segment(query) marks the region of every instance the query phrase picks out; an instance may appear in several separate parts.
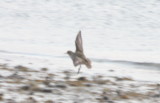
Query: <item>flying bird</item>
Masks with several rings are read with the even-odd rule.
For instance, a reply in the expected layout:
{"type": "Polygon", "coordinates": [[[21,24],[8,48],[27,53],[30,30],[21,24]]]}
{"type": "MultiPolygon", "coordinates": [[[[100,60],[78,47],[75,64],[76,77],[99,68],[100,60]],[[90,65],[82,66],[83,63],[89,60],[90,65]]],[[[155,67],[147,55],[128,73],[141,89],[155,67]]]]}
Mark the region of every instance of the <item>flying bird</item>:
{"type": "Polygon", "coordinates": [[[82,39],[81,32],[82,31],[79,31],[76,38],[75,42],[76,50],[75,52],[69,51],[71,50],[67,51],[67,53],[70,57],[72,60],[75,67],[79,65],[80,65],[77,73],[81,72],[80,71],[81,67],[82,64],[86,66],[87,68],[91,68],[92,66],[91,65],[91,61],[87,58],[86,57],[84,54],[83,47],[82,39]]]}

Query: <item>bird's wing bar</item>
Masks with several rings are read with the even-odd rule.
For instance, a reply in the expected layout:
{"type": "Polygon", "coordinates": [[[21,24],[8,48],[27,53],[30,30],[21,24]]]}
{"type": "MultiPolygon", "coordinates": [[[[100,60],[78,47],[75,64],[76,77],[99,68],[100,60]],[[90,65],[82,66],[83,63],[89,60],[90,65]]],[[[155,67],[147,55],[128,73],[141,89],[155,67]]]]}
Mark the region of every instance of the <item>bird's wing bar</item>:
{"type": "Polygon", "coordinates": [[[81,31],[79,31],[77,35],[75,43],[76,47],[76,52],[79,51],[79,52],[83,52],[83,43],[82,42],[81,31]]]}

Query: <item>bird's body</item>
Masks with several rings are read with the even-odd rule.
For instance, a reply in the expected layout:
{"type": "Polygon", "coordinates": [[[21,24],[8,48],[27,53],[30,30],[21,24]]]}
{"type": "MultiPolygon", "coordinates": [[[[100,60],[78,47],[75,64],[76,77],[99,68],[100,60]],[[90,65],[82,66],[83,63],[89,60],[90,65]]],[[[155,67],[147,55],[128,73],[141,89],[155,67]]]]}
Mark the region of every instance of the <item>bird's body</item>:
{"type": "Polygon", "coordinates": [[[81,31],[79,31],[78,35],[77,35],[75,43],[76,45],[76,51],[75,52],[69,51],[67,51],[67,53],[71,58],[73,62],[74,66],[76,66],[80,65],[79,71],[80,69],[82,64],[86,66],[87,68],[91,68],[92,66],[91,65],[91,61],[87,58],[86,57],[83,52],[83,47],[82,42],[81,31]]]}

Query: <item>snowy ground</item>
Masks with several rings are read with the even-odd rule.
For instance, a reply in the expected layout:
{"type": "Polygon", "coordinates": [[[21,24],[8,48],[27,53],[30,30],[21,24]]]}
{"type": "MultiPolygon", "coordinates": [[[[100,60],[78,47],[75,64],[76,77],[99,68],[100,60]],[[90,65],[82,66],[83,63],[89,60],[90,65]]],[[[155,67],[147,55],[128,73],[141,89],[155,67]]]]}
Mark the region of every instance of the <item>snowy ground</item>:
{"type": "Polygon", "coordinates": [[[53,61],[54,60],[50,58],[32,57],[22,56],[10,54],[4,54],[1,54],[0,63],[1,61],[0,70],[0,95],[1,93],[0,100],[1,103],[159,103],[160,99],[160,81],[156,80],[153,80],[154,76],[159,76],[160,72],[155,70],[144,70],[132,69],[128,70],[124,68],[119,69],[117,68],[106,68],[105,73],[93,73],[95,69],[91,69],[89,73],[86,68],[83,68],[81,74],[76,74],[77,70],[72,68],[68,68],[61,62],[62,66],[56,66],[56,63],[58,63],[58,59],[53,61]],[[132,75],[136,74],[137,77],[131,77],[131,73],[132,75]],[[148,79],[149,73],[152,78],[148,79]]]}

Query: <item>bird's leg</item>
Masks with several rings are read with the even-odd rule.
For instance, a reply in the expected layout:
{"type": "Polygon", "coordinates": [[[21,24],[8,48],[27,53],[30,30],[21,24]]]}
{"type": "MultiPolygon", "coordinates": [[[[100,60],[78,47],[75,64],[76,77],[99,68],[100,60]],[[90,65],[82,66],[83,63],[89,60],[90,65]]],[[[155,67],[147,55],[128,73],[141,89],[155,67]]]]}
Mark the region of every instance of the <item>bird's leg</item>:
{"type": "Polygon", "coordinates": [[[77,74],[79,74],[81,68],[81,64],[78,70],[77,74]]]}

